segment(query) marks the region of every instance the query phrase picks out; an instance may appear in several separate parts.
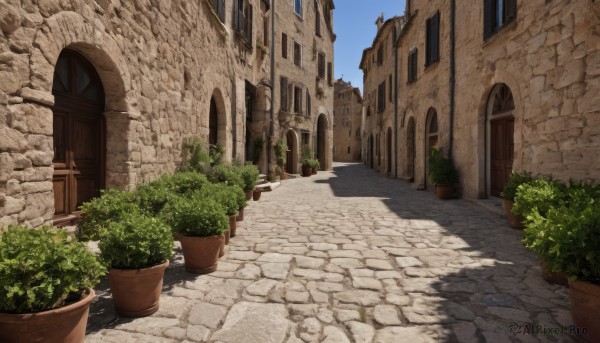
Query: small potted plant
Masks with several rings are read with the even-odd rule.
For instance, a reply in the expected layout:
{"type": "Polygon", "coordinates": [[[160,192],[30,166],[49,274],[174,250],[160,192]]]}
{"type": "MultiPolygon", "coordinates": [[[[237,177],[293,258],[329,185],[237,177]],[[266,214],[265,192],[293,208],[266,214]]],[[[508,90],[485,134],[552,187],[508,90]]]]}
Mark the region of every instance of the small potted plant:
{"type": "Polygon", "coordinates": [[[302,166],[302,175],[303,177],[307,177],[312,175],[312,152],[309,146],[305,144],[302,148],[301,154],[302,166]]]}
{"type": "Polygon", "coordinates": [[[444,200],[453,198],[455,185],[458,181],[458,173],[454,166],[452,160],[444,156],[441,148],[431,148],[429,155],[429,177],[436,185],[436,191],[438,198],[444,200]]]}
{"type": "Polygon", "coordinates": [[[280,181],[280,176],[281,168],[278,166],[274,164],[271,164],[269,167],[269,171],[267,176],[269,181],[272,182],[276,182],[280,181]]]}
{"type": "Polygon", "coordinates": [[[517,189],[520,185],[531,182],[535,179],[528,172],[522,173],[516,173],[512,172],[510,176],[501,195],[502,200],[504,209],[510,224],[512,228],[519,229],[523,229],[523,222],[524,218],[519,215],[515,215],[513,212],[514,201],[515,201],[517,189]]]}
{"type": "Polygon", "coordinates": [[[239,167],[239,170],[244,184],[243,189],[246,195],[246,200],[251,200],[253,195],[253,191],[257,183],[259,175],[259,171],[257,167],[251,164],[246,164],[239,167]]]}
{"type": "Polygon", "coordinates": [[[45,226],[38,229],[30,229],[22,227],[9,227],[7,231],[0,236],[0,299],[0,342],[83,342],[85,336],[89,307],[95,294],[92,288],[98,283],[106,271],[95,255],[83,244],[68,236],[66,231],[45,226]]]}
{"type": "Polygon", "coordinates": [[[212,273],[216,270],[223,236],[229,225],[225,209],[213,199],[198,196],[180,197],[168,203],[162,211],[162,216],[167,224],[179,235],[185,262],[185,269],[189,272],[200,274],[212,273]]]}
{"type": "Polygon", "coordinates": [[[101,196],[93,199],[85,203],[81,206],[82,213],[82,217],[77,226],[77,235],[80,240],[97,240],[100,230],[110,222],[115,221],[119,221],[124,215],[132,213],[138,213],[140,209],[134,194],[124,191],[114,189],[110,190],[103,190],[101,196]]]}
{"type": "MultiPolygon", "coordinates": [[[[230,191],[234,193],[236,197],[236,199],[238,206],[238,214],[236,217],[236,221],[243,221],[244,217],[244,210],[247,205],[247,201],[245,196],[244,193],[241,188],[237,187],[231,187],[230,191]]],[[[234,237],[236,233],[235,232],[235,227],[234,230],[232,237],[234,237]]]]}
{"type": "Polygon", "coordinates": [[[110,268],[108,275],[112,296],[116,311],[120,315],[130,317],[138,317],[147,316],[158,311],[164,275],[165,270],[173,253],[173,240],[171,228],[158,219],[137,214],[131,214],[123,217],[119,222],[111,222],[105,228],[101,230],[99,246],[101,257],[110,268]]]}
{"type": "Polygon", "coordinates": [[[255,188],[253,192],[253,200],[255,201],[259,201],[261,197],[262,191],[260,188],[255,188]]]}
{"type": "Polygon", "coordinates": [[[237,198],[239,187],[233,186],[228,186],[224,184],[213,184],[203,188],[202,191],[197,195],[202,197],[211,198],[221,205],[224,208],[229,219],[229,226],[224,233],[224,240],[221,249],[220,256],[224,256],[224,246],[229,244],[230,237],[234,237],[236,229],[236,217],[239,207],[237,198]]]}
{"type": "Polygon", "coordinates": [[[320,163],[318,159],[313,159],[310,161],[311,169],[311,174],[315,176],[320,168],[320,163]]]}
{"type": "Polygon", "coordinates": [[[286,142],[283,138],[279,138],[275,146],[275,155],[277,163],[277,165],[282,171],[280,175],[281,180],[287,180],[288,178],[287,172],[283,169],[283,168],[287,161],[287,155],[288,147],[286,142]]]}
{"type": "Polygon", "coordinates": [[[588,333],[580,336],[586,342],[600,342],[600,253],[600,242],[598,231],[600,220],[600,186],[587,184],[570,184],[562,201],[553,205],[543,214],[536,208],[528,215],[523,244],[532,251],[545,262],[550,270],[554,272],[563,272],[568,276],[570,293],[572,318],[576,327],[588,329],[588,333]]]}

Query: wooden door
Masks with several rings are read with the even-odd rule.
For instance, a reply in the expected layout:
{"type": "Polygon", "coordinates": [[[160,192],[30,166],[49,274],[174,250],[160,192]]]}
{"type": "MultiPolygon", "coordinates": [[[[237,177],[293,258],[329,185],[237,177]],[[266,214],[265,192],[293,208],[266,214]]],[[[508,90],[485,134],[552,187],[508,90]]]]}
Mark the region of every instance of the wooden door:
{"type": "Polygon", "coordinates": [[[294,138],[293,133],[288,131],[286,135],[287,150],[286,153],[286,172],[290,174],[293,174],[295,170],[294,169],[294,153],[296,150],[296,148],[294,144],[294,138]]]}
{"type": "Polygon", "coordinates": [[[490,177],[491,181],[490,188],[492,196],[499,197],[504,188],[512,170],[514,155],[514,117],[510,116],[492,120],[491,119],[490,126],[491,135],[490,140],[490,177]]]}
{"type": "Polygon", "coordinates": [[[73,52],[65,51],[60,56],[56,67],[53,88],[53,93],[55,97],[55,104],[53,108],[53,128],[54,168],[53,185],[55,201],[55,223],[59,224],[72,222],[78,217],[80,206],[84,203],[99,195],[99,191],[104,185],[104,131],[103,110],[104,96],[101,83],[97,75],[89,63],[81,56],[73,52]]]}

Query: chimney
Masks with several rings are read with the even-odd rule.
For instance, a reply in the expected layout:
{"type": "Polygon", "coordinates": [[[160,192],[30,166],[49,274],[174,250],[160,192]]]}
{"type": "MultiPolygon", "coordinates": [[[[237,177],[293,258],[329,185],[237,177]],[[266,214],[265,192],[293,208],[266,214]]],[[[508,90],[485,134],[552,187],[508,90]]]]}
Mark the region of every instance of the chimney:
{"type": "Polygon", "coordinates": [[[383,24],[384,22],[384,17],[383,12],[377,19],[375,23],[377,25],[377,29],[379,32],[379,30],[383,24]]]}

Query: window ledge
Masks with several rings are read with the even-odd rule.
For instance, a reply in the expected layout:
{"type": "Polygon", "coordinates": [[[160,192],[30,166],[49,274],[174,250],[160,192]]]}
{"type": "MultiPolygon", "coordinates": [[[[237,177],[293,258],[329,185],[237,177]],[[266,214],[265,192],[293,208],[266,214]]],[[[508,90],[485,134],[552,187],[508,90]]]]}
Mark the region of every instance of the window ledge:
{"type": "Polygon", "coordinates": [[[484,37],[484,40],[481,47],[485,47],[492,44],[496,39],[496,37],[502,34],[503,32],[512,30],[516,29],[517,25],[517,17],[515,17],[509,22],[500,27],[497,31],[493,32],[490,36],[486,37],[484,37]]]}
{"type": "Polygon", "coordinates": [[[424,72],[426,72],[432,69],[440,63],[440,58],[436,59],[438,60],[433,61],[430,63],[425,65],[424,68],[424,72]]]}

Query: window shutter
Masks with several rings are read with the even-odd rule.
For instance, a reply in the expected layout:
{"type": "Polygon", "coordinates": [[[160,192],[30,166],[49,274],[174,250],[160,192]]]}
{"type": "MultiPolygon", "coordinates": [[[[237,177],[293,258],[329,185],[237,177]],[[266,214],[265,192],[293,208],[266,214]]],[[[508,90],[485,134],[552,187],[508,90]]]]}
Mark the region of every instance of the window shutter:
{"type": "Polygon", "coordinates": [[[287,109],[288,100],[287,93],[288,85],[287,78],[283,77],[281,77],[280,82],[280,98],[281,96],[280,103],[280,110],[285,112],[287,109]]]}
{"type": "Polygon", "coordinates": [[[431,60],[431,47],[432,41],[431,37],[432,35],[431,24],[432,18],[428,18],[427,20],[426,18],[426,42],[425,46],[426,50],[425,52],[426,54],[426,58],[425,65],[429,65],[431,60]]]}
{"type": "Polygon", "coordinates": [[[495,1],[493,0],[484,0],[484,11],[483,15],[484,15],[483,21],[484,29],[484,39],[487,39],[494,31],[494,22],[493,13],[495,1]]]}
{"type": "Polygon", "coordinates": [[[234,0],[233,3],[232,22],[232,26],[235,31],[238,31],[239,29],[239,25],[238,8],[239,2],[238,0],[234,0]]]}
{"type": "Polygon", "coordinates": [[[441,13],[437,12],[432,19],[431,26],[431,48],[430,52],[431,54],[431,58],[430,63],[439,60],[439,47],[440,25],[440,14],[441,13]]]}
{"type": "Polygon", "coordinates": [[[253,45],[253,38],[252,40],[253,34],[253,6],[250,4],[247,5],[246,26],[246,33],[248,42],[252,47],[253,45]]]}
{"type": "Polygon", "coordinates": [[[218,15],[222,22],[226,21],[225,20],[225,0],[217,0],[217,5],[218,3],[217,10],[218,15]]]}
{"type": "Polygon", "coordinates": [[[306,96],[306,115],[310,116],[311,112],[311,106],[312,106],[311,102],[311,98],[310,94],[307,89],[306,96]]]}
{"type": "Polygon", "coordinates": [[[282,57],[286,59],[287,59],[288,55],[288,46],[287,35],[284,33],[282,33],[282,57]]]}
{"type": "Polygon", "coordinates": [[[516,0],[506,0],[505,3],[506,16],[505,17],[505,22],[509,22],[516,18],[516,0]]]}
{"type": "Polygon", "coordinates": [[[246,27],[244,12],[244,4],[243,0],[240,0],[240,3],[238,7],[238,31],[244,31],[246,27]]]}

